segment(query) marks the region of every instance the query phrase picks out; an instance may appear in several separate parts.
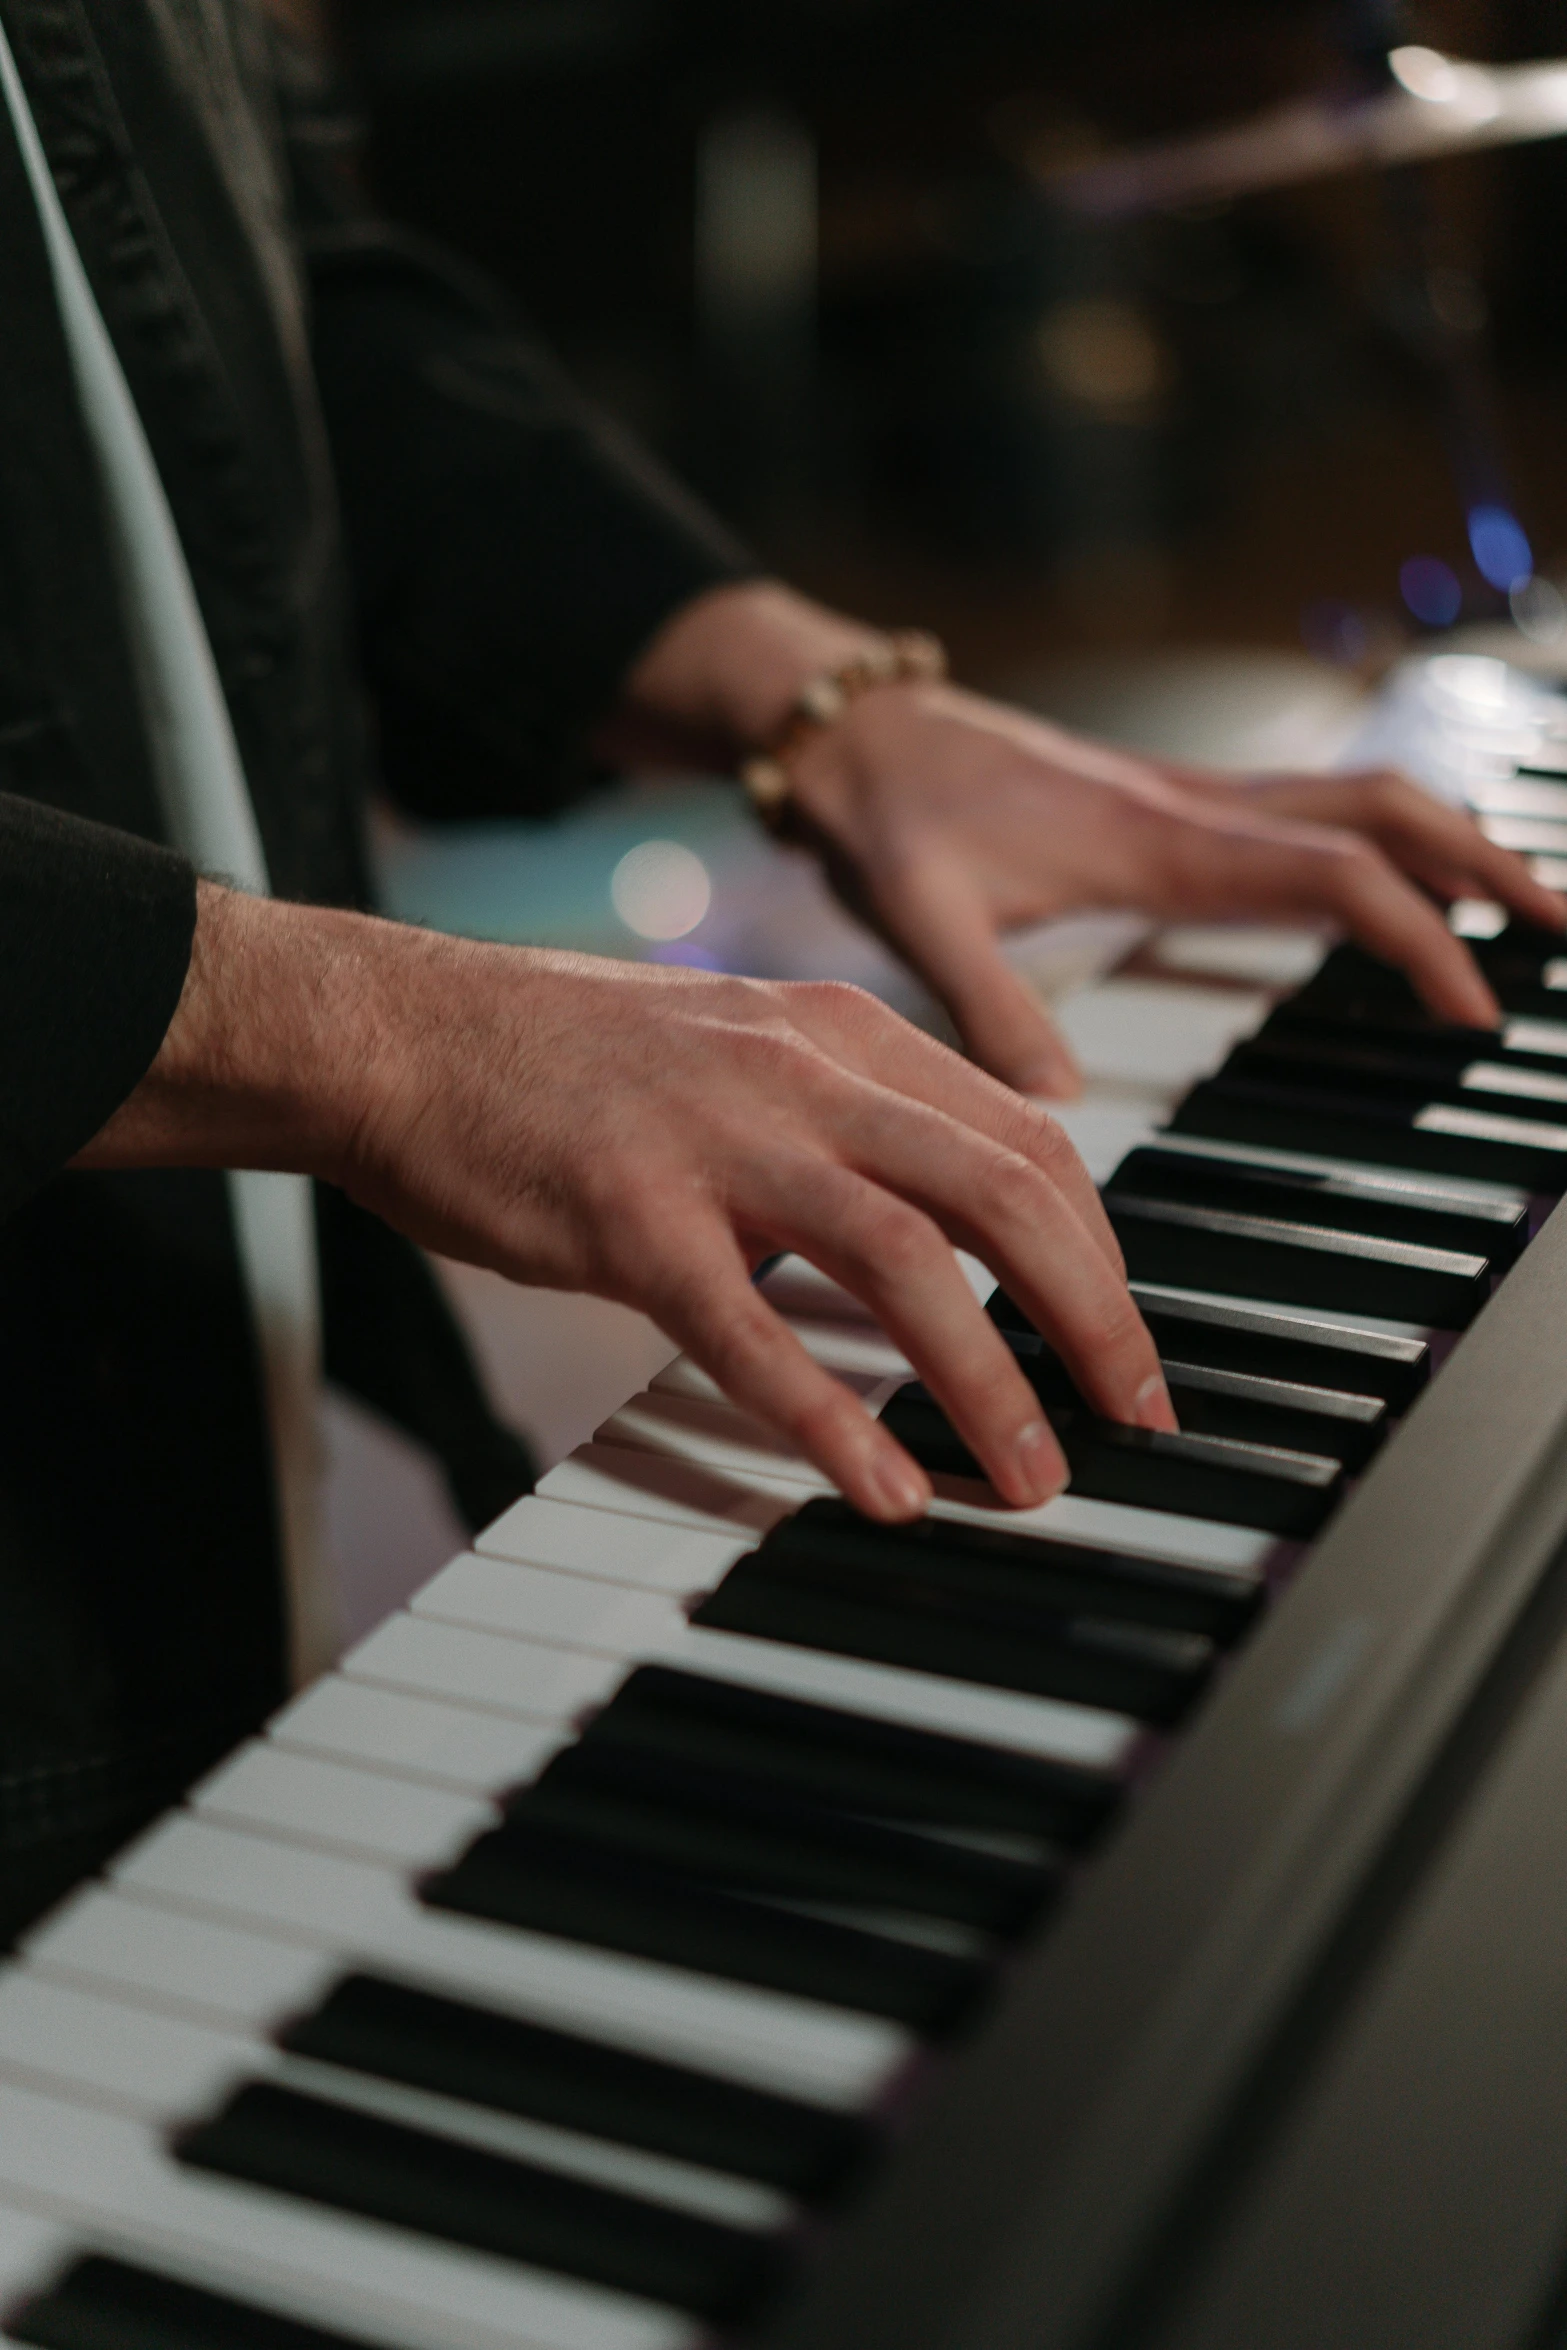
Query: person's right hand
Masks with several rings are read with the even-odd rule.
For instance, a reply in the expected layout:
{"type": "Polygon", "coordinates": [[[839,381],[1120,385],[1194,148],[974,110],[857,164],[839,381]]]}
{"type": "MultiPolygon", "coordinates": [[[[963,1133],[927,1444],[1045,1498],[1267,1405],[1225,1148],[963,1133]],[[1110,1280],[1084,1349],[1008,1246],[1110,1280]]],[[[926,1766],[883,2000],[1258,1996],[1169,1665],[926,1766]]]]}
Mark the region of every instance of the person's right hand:
{"type": "Polygon", "coordinates": [[[1061,1489],[1066,1465],[1032,1391],[963,1277],[954,1244],[983,1258],[1058,1348],[1088,1400],[1106,1416],[1152,1428],[1176,1427],[1156,1353],[1128,1290],[1120,1254],[1086,1170],[1051,1117],[853,988],[765,983],[450,940],[353,915],[248,900],[204,885],[192,972],[167,1042],[148,1077],[78,1164],[276,1166],[323,1174],[421,1243],[531,1284],[586,1291],[643,1309],[742,1406],[780,1428],[860,1509],[885,1520],[916,1516],[929,1500],[929,1481],[847,1387],[819,1367],[750,1280],[755,1265],[776,1251],[795,1250],[858,1296],[897,1341],[1009,1503],[1026,1507],[1061,1489]]]}

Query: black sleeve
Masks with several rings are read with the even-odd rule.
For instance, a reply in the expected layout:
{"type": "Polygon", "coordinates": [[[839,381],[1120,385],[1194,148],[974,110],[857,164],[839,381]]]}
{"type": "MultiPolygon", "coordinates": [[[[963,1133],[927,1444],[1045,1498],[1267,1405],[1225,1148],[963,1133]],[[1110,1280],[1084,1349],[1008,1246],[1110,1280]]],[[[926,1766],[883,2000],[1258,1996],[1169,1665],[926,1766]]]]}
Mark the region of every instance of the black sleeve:
{"type": "Polygon", "coordinates": [[[646,453],[582,398],[490,282],[441,249],[378,218],[358,196],[350,143],[331,86],[313,85],[296,60],[280,77],[297,204],[312,286],[314,355],[355,587],[362,652],[381,715],[383,770],[391,790],[416,813],[476,815],[556,806],[584,779],[584,736],[610,707],[626,671],[665,620],[700,592],[759,570],[744,548],[646,453]]]}
{"type": "Polygon", "coordinates": [[[5,1006],[0,1051],[0,1216],[8,1215],[63,1167],[133,1091],[155,1058],[179,1000],[190,958],[196,915],[195,873],[181,858],[139,838],[0,793],[0,1001],[5,1006]]]}

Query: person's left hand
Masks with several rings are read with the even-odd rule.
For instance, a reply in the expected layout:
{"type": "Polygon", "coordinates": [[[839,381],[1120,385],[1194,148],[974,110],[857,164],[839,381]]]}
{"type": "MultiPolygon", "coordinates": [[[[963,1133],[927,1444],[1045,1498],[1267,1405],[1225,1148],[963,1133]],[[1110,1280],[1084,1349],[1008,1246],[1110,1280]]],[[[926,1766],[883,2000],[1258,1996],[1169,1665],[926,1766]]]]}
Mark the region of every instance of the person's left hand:
{"type": "Polygon", "coordinates": [[[1222,920],[1241,917],[1335,925],[1404,970],[1437,1016],[1480,1026],[1495,1025],[1500,1009],[1471,956],[1447,926],[1437,904],[1468,896],[1497,900],[1530,923],[1562,928],[1563,902],[1533,879],[1524,860],[1491,844],[1471,820],[1392,772],[1233,779],[1133,757],[945,685],[911,685],[870,693],[804,747],[792,764],[793,799],[820,842],[839,892],[892,943],[947,1007],[974,1058],[1024,1092],[1057,1096],[1077,1090],[1076,1064],[1036,996],[1003,956],[1002,933],[1053,916],[1088,909],[1129,909],[1165,919],[1222,920]]]}
{"type": "MultiPolygon", "coordinates": [[[[791,808],[846,902],[897,950],[945,1005],[974,1060],[1024,1093],[1057,1098],[1079,1089],[1075,1062],[1038,998],[1005,959],[1005,932],[1071,911],[1128,909],[1166,920],[1258,919],[1337,927],[1406,971],[1431,1011],[1446,1020],[1492,1027],[1500,1009],[1467,948],[1450,932],[1439,905],[1466,896],[1496,900],[1530,923],[1562,929],[1567,910],[1518,857],[1491,844],[1470,819],[1392,773],[1235,779],[1115,750],[947,684],[909,682],[873,688],[805,742],[790,760],[791,808]]],[[[668,627],[631,681],[642,710],[763,740],[804,682],[863,651],[867,632],[768,583],[749,583],[702,598],[668,627]]]]}

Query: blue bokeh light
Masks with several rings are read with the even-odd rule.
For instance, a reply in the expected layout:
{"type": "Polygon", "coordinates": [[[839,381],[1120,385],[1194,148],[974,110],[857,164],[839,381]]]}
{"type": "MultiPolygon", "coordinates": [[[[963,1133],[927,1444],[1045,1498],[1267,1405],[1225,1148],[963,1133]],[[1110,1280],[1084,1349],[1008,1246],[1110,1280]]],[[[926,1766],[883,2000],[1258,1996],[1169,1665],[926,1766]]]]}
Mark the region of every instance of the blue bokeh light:
{"type": "Polygon", "coordinates": [[[1477,567],[1489,585],[1508,593],[1534,572],[1532,549],[1520,524],[1507,508],[1494,504],[1476,504],[1468,513],[1469,540],[1477,567]]]}
{"type": "Polygon", "coordinates": [[[1463,594],[1459,579],[1450,566],[1439,558],[1430,556],[1414,556],[1402,565],[1399,576],[1400,588],[1405,604],[1416,620],[1431,628],[1447,628],[1455,622],[1462,608],[1463,594]]]}

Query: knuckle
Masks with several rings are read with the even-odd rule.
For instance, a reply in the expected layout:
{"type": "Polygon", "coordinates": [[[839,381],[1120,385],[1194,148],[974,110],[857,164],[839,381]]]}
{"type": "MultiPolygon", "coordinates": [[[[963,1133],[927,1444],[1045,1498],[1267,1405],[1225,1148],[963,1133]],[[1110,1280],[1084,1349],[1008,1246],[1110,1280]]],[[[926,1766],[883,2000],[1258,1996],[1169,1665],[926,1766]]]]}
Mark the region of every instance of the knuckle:
{"type": "Polygon", "coordinates": [[[886,1016],[886,1008],[866,990],[849,982],[828,980],[799,982],[800,999],[825,1016],[851,1026],[865,1027],[886,1016]]]}
{"type": "Polygon", "coordinates": [[[936,1237],[934,1229],[919,1211],[888,1196],[868,1212],[861,1245],[867,1261],[884,1278],[900,1285],[914,1280],[928,1266],[936,1237]]]}
{"type": "Polygon", "coordinates": [[[1025,1222],[1037,1219],[1041,1206],[1042,1177],[1037,1166],[1016,1151],[1002,1150],[991,1153],[976,1183],[976,1204],[981,1220],[1002,1223],[1025,1222]]]}

